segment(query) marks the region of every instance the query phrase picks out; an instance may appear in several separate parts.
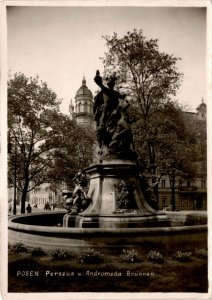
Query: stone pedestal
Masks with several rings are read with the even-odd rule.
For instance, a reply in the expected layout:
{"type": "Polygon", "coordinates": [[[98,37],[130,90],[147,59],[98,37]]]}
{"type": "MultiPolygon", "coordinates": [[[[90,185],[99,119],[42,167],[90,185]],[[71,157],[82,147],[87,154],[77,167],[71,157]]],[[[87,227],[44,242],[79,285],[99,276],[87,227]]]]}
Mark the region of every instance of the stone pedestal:
{"type": "Polygon", "coordinates": [[[168,226],[168,220],[165,213],[157,213],[154,209],[150,207],[144,198],[139,185],[139,175],[137,166],[133,161],[121,160],[116,160],[105,160],[98,164],[92,165],[85,170],[90,178],[90,187],[88,193],[88,197],[92,199],[90,206],[84,211],[76,216],[75,223],[75,227],[88,228],[132,228],[162,226],[168,226]]]}
{"type": "Polygon", "coordinates": [[[74,215],[65,214],[63,218],[63,227],[75,227],[75,220],[76,216],[74,215]]]}

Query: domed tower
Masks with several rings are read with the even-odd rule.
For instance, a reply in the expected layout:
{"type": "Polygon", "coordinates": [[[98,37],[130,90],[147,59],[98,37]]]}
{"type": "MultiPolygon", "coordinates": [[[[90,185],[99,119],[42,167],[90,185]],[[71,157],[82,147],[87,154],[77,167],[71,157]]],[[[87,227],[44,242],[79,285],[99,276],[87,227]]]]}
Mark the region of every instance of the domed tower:
{"type": "Polygon", "coordinates": [[[197,112],[197,118],[201,120],[206,120],[207,118],[207,113],[206,115],[207,111],[206,112],[207,108],[207,107],[205,103],[204,104],[204,100],[202,97],[202,103],[196,108],[197,112]]]}
{"type": "Polygon", "coordinates": [[[93,125],[93,97],[92,93],[88,88],[86,85],[86,81],[84,77],[83,76],[82,85],[78,90],[75,97],[75,110],[74,117],[76,120],[78,124],[87,125],[93,125]]]}

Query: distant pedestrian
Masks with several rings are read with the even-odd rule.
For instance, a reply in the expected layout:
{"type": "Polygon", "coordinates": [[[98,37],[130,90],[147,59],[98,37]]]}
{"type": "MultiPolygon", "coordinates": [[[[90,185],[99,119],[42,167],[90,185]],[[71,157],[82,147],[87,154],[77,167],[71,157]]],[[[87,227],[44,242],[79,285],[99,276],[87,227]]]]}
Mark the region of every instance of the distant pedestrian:
{"type": "Polygon", "coordinates": [[[49,202],[47,202],[44,207],[44,210],[51,210],[51,206],[50,206],[49,202]]]}
{"type": "Polygon", "coordinates": [[[27,213],[31,213],[32,209],[30,204],[29,202],[26,208],[27,213]]]}

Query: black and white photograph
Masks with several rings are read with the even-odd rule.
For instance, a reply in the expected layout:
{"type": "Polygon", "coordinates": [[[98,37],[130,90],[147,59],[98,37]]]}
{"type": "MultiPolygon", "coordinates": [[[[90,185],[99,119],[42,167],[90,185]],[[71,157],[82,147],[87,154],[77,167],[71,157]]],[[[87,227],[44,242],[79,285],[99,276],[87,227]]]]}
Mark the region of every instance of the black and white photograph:
{"type": "Polygon", "coordinates": [[[5,4],[5,24],[4,35],[6,55],[6,110],[0,114],[7,129],[1,137],[7,141],[0,147],[6,147],[6,184],[3,190],[6,239],[4,258],[6,271],[3,298],[20,299],[22,293],[26,298],[43,299],[99,299],[163,299],[172,293],[171,299],[182,294],[182,299],[208,299],[209,293],[208,238],[207,115],[209,100],[209,39],[210,1],[202,1],[202,5],[185,5],[185,1],[179,1],[179,5],[148,5],[147,1],[140,2],[108,1],[94,4],[90,1],[68,2],[60,6],[58,1],[50,1],[45,6],[35,0],[25,5],[17,0],[5,4]]]}

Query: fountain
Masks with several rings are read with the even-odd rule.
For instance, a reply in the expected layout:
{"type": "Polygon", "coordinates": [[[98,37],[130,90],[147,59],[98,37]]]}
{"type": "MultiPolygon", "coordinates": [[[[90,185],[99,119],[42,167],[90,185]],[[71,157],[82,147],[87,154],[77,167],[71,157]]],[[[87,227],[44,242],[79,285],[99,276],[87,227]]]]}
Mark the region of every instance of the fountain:
{"type": "Polygon", "coordinates": [[[140,189],[139,172],[136,153],[133,144],[133,138],[130,128],[129,103],[125,100],[125,96],[114,90],[116,78],[114,75],[107,79],[107,88],[103,83],[98,70],[94,79],[101,90],[95,99],[94,108],[94,116],[97,127],[97,138],[99,149],[94,164],[79,172],[75,179],[77,184],[71,198],[66,201],[66,212],[57,212],[41,213],[12,217],[9,222],[9,240],[23,242],[32,246],[40,246],[44,248],[71,248],[76,251],[82,247],[104,247],[108,248],[127,247],[152,247],[156,245],[165,248],[170,248],[189,245],[203,247],[207,246],[207,217],[203,214],[175,212],[157,212],[147,203],[140,189]],[[84,181],[87,175],[90,179],[88,194],[84,190],[84,181]],[[57,227],[57,224],[63,224],[63,227],[57,227]]]}
{"type": "MultiPolygon", "coordinates": [[[[85,170],[90,178],[90,186],[87,197],[84,192],[84,198],[91,199],[89,207],[82,212],[79,212],[76,217],[72,217],[77,213],[75,207],[64,218],[63,226],[68,227],[72,226],[82,228],[133,228],[163,226],[168,225],[169,221],[166,215],[162,213],[155,212],[147,203],[141,192],[139,185],[139,173],[136,161],[137,156],[133,146],[133,139],[130,127],[130,120],[128,112],[129,104],[125,99],[125,95],[123,95],[114,90],[116,78],[114,75],[107,79],[107,87],[103,85],[103,82],[98,70],[94,79],[101,90],[95,99],[94,109],[95,119],[97,126],[97,138],[100,149],[99,152],[98,162],[85,170]]],[[[83,174],[79,173],[79,188],[73,193],[83,194],[83,174]]],[[[75,203],[79,200],[72,200],[75,203]]]]}

